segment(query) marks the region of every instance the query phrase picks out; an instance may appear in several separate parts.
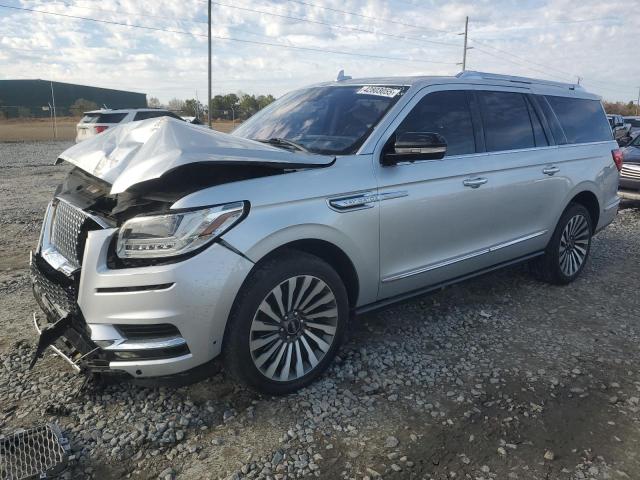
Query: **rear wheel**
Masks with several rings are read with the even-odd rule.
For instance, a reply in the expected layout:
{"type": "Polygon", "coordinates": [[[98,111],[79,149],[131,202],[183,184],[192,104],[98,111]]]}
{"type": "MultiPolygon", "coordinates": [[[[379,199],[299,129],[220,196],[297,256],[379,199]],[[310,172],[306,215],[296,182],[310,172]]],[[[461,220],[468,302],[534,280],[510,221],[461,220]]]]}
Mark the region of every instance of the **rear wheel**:
{"type": "Polygon", "coordinates": [[[259,391],[271,394],[285,394],[296,390],[310,383],[325,370],[333,358],[344,336],[349,310],[346,290],[338,274],[324,261],[312,255],[296,251],[290,251],[269,260],[255,270],[242,288],[229,319],[224,351],[225,366],[235,377],[259,391]]]}
{"type": "Polygon", "coordinates": [[[572,203],[564,212],[545,251],[545,255],[533,261],[533,269],[539,279],[554,284],[568,284],[578,277],[585,265],[590,251],[592,232],[592,221],[588,211],[582,204],[572,203]]]}

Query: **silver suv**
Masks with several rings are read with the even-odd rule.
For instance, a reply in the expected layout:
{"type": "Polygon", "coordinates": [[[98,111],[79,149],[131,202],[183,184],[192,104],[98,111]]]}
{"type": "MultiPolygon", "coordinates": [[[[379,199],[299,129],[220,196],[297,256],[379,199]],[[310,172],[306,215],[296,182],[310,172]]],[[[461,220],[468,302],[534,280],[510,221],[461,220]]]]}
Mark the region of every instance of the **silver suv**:
{"type": "Polygon", "coordinates": [[[35,360],[50,345],[77,370],[118,373],[137,378],[151,377],[192,378],[210,369],[210,361],[221,354],[228,371],[257,390],[281,395],[306,385],[328,367],[340,344],[352,316],[516,262],[530,261],[539,279],[565,285],[578,277],[588,258],[592,236],[615,218],[619,201],[616,193],[622,160],[599,99],[579,86],[466,71],[456,77],[382,78],[337,81],[299,90],[282,97],[227,135],[167,118],[124,124],[66,150],[59,158],[75,166],[55,194],[46,214],[38,247],[31,257],[34,292],[46,316],[33,318],[40,335],[35,360]]]}

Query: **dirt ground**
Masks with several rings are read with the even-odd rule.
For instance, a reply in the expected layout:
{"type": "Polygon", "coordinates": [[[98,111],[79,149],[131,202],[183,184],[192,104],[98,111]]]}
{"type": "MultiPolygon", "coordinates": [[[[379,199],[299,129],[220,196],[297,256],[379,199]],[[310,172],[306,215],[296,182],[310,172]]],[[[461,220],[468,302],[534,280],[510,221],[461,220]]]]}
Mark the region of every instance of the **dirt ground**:
{"type": "Polygon", "coordinates": [[[142,387],[125,384],[103,386],[83,383],[83,379],[67,371],[64,362],[50,354],[31,371],[26,368],[34,340],[30,319],[37,307],[31,295],[27,272],[29,250],[35,245],[43,210],[68,167],[51,165],[57,154],[70,144],[62,142],[0,143],[0,434],[48,421],[58,423],[72,442],[75,459],[66,478],[194,478],[451,479],[640,479],[640,204],[626,203],[613,224],[594,238],[591,257],[582,276],[572,286],[556,287],[534,281],[525,266],[513,267],[357,318],[335,364],[318,382],[294,395],[280,398],[263,397],[236,385],[221,373],[212,373],[211,379],[180,389],[142,387]]]}
{"type": "MultiPolygon", "coordinates": [[[[56,120],[56,131],[54,132],[53,122],[49,118],[35,119],[20,119],[0,120],[0,142],[19,141],[51,141],[55,138],[62,141],[67,140],[74,140],[76,135],[76,128],[79,118],[61,117],[56,120]],[[58,137],[53,137],[55,132],[58,137]]],[[[234,128],[234,124],[229,121],[213,122],[213,128],[218,131],[229,132],[234,128]]]]}

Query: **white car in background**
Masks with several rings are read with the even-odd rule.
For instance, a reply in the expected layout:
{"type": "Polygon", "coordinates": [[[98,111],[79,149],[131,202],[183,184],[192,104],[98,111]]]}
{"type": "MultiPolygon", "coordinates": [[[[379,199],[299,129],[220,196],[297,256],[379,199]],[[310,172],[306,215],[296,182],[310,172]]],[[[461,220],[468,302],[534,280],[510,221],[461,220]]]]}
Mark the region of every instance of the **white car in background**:
{"type": "Polygon", "coordinates": [[[149,108],[143,108],[139,109],[103,109],[85,112],[82,118],[76,127],[77,133],[75,141],[78,143],[94,136],[116,125],[141,120],[165,116],[183,120],[181,117],[165,109],[149,108]]]}

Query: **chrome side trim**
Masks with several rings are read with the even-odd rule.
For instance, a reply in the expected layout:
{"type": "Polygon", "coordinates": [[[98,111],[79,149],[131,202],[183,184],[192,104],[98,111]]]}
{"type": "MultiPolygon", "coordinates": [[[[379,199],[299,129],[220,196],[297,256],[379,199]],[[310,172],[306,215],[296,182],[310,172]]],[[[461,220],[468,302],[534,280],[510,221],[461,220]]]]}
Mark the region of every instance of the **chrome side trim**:
{"type": "Polygon", "coordinates": [[[377,202],[378,198],[377,194],[373,192],[365,192],[363,193],[333,198],[327,200],[329,207],[336,211],[342,212],[356,210],[366,208],[373,208],[371,204],[377,202]]]}
{"type": "Polygon", "coordinates": [[[387,200],[404,197],[409,195],[408,191],[393,191],[395,192],[377,193],[371,192],[331,198],[327,200],[329,207],[334,210],[340,212],[352,211],[367,208],[372,208],[376,202],[387,200]]]}
{"type": "Polygon", "coordinates": [[[192,358],[194,356],[190,353],[182,356],[163,359],[149,360],[120,361],[113,361],[109,363],[109,369],[133,368],[149,366],[159,366],[181,362],[192,358]]]}
{"type": "Polygon", "coordinates": [[[392,192],[387,192],[378,194],[378,200],[381,201],[405,197],[409,195],[408,191],[396,191],[392,192]]]}
{"type": "Polygon", "coordinates": [[[447,266],[476,257],[521,243],[546,234],[549,231],[545,229],[541,231],[488,247],[460,256],[451,258],[446,260],[425,266],[412,270],[391,275],[383,278],[381,282],[386,283],[406,278],[447,266]]]}
{"type": "Polygon", "coordinates": [[[141,340],[136,340],[132,341],[121,335],[119,331],[111,324],[89,324],[92,341],[110,341],[114,343],[101,348],[104,350],[116,351],[121,350],[136,350],[157,349],[178,347],[186,344],[186,340],[182,336],[152,338],[141,340]]]}
{"type": "Polygon", "coordinates": [[[102,348],[109,351],[130,350],[136,350],[159,349],[179,347],[186,344],[184,337],[171,337],[169,338],[165,338],[151,339],[143,341],[139,340],[134,342],[127,341],[126,339],[119,340],[108,346],[102,348]]]}

